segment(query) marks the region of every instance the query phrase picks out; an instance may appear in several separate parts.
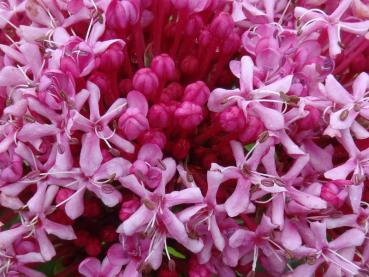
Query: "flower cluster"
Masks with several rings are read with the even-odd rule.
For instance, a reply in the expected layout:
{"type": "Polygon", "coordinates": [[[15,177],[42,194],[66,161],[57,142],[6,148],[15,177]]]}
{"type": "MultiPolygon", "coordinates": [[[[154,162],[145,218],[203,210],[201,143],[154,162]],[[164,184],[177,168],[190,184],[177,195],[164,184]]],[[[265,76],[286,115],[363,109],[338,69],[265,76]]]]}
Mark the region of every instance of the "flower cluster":
{"type": "Polygon", "coordinates": [[[0,276],[41,276],[131,277],[152,274],[156,276],[224,277],[241,276],[369,276],[369,130],[369,21],[369,2],[363,0],[10,0],[0,2],[0,276]]]}

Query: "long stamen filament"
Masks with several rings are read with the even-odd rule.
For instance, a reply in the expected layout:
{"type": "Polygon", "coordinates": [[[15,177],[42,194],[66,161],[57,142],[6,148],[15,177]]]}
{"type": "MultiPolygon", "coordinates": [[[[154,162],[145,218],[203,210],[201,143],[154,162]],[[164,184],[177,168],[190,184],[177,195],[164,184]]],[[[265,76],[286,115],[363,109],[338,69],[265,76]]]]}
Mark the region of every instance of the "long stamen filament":
{"type": "Polygon", "coordinates": [[[84,187],[81,187],[81,188],[77,190],[77,191],[67,198],[61,202],[56,205],[55,207],[57,208],[63,205],[73,198],[79,193],[82,191],[83,191],[84,187]]]}

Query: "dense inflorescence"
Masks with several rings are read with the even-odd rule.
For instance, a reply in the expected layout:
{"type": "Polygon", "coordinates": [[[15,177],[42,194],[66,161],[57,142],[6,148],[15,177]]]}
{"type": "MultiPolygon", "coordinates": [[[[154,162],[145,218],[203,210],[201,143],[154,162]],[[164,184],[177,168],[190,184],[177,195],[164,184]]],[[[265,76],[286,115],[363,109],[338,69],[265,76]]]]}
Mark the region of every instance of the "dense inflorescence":
{"type": "Polygon", "coordinates": [[[0,3],[0,276],[85,276],[89,277],[180,276],[200,277],[221,276],[326,276],[369,276],[369,129],[369,2],[364,0],[44,0],[7,0],[0,3]]]}

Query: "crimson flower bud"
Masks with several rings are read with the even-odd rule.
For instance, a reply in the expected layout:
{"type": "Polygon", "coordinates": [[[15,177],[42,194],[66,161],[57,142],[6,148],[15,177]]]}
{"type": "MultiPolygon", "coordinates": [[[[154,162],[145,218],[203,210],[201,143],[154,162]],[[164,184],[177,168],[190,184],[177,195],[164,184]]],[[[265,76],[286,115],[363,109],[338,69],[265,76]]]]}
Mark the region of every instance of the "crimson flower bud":
{"type": "Polygon", "coordinates": [[[100,68],[105,71],[110,72],[112,70],[118,70],[122,65],[124,57],[121,44],[115,43],[106,50],[100,57],[100,68]]]}
{"type": "Polygon", "coordinates": [[[205,104],[207,101],[210,95],[210,91],[209,89],[204,82],[200,81],[197,81],[197,82],[190,84],[186,87],[184,91],[184,95],[183,99],[184,101],[188,101],[201,106],[205,104]]]}
{"type": "Polygon", "coordinates": [[[106,226],[105,225],[100,234],[101,235],[101,239],[105,242],[106,242],[110,243],[115,241],[118,237],[118,235],[116,231],[116,227],[115,229],[114,226],[110,225],[106,226]]]}
{"type": "Polygon", "coordinates": [[[110,3],[106,11],[106,20],[107,26],[113,29],[122,30],[126,29],[128,26],[132,26],[138,22],[140,15],[140,11],[138,6],[134,2],[129,0],[121,1],[114,0],[110,2],[110,3]]]}
{"type": "Polygon", "coordinates": [[[166,109],[165,105],[161,104],[155,104],[150,108],[148,116],[149,122],[151,127],[156,128],[163,129],[167,127],[169,122],[169,114],[166,109]]]}
{"type": "Polygon", "coordinates": [[[159,131],[153,130],[148,130],[150,131],[146,131],[140,138],[140,144],[143,144],[141,145],[148,143],[156,144],[157,145],[162,149],[165,147],[167,140],[165,134],[159,131]]]}
{"type": "Polygon", "coordinates": [[[172,154],[175,159],[179,159],[179,160],[183,159],[187,156],[190,149],[190,144],[187,139],[181,138],[175,142],[172,146],[172,154]]]}
{"type": "Polygon", "coordinates": [[[213,20],[210,25],[210,32],[219,39],[226,39],[230,33],[231,33],[234,26],[234,23],[231,17],[228,13],[222,12],[215,18],[213,20]]]}
{"type": "Polygon", "coordinates": [[[153,96],[153,95],[156,91],[159,85],[159,81],[157,76],[152,69],[148,68],[144,68],[137,71],[133,78],[133,87],[134,89],[139,91],[148,97],[153,96]]]}
{"type": "Polygon", "coordinates": [[[175,117],[178,121],[178,124],[184,129],[191,129],[196,127],[200,124],[203,119],[203,115],[201,107],[199,105],[186,101],[185,100],[175,111],[175,117]]]}
{"type": "Polygon", "coordinates": [[[180,83],[175,82],[171,82],[167,87],[163,89],[162,96],[165,95],[168,99],[169,100],[179,100],[182,98],[184,89],[183,88],[180,83]]]}
{"type": "Polygon", "coordinates": [[[176,73],[175,64],[172,58],[167,54],[163,54],[156,56],[152,61],[151,65],[151,69],[155,72],[158,77],[163,80],[171,80],[175,77],[176,73]]]}
{"type": "Polygon", "coordinates": [[[236,106],[233,106],[229,107],[220,114],[220,119],[219,117],[220,124],[223,130],[227,132],[233,132],[238,131],[243,129],[245,125],[245,119],[244,114],[242,110],[236,106]]]}
{"type": "Polygon", "coordinates": [[[125,112],[119,119],[118,124],[120,129],[129,140],[132,140],[137,138],[141,133],[149,128],[149,124],[147,119],[138,109],[134,108],[128,108],[125,112]]]}
{"type": "Polygon", "coordinates": [[[80,229],[75,230],[76,238],[73,242],[77,247],[84,247],[87,243],[90,237],[90,235],[86,230],[80,229]]]}
{"type": "Polygon", "coordinates": [[[89,238],[86,245],[85,250],[88,255],[92,257],[94,257],[98,256],[101,252],[102,249],[101,244],[99,239],[95,238],[89,238]]]}

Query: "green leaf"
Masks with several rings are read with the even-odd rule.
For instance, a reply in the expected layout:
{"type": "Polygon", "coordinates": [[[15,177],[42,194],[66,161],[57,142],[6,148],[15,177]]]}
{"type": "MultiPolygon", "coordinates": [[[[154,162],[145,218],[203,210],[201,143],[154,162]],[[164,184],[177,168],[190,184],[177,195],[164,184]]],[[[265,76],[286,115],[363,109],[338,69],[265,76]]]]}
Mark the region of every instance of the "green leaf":
{"type": "Polygon", "coordinates": [[[244,146],[244,147],[249,153],[253,147],[254,147],[255,143],[251,143],[244,146]]]}
{"type": "Polygon", "coordinates": [[[177,258],[182,259],[186,259],[186,256],[175,249],[169,246],[167,248],[170,255],[177,258]]]}

